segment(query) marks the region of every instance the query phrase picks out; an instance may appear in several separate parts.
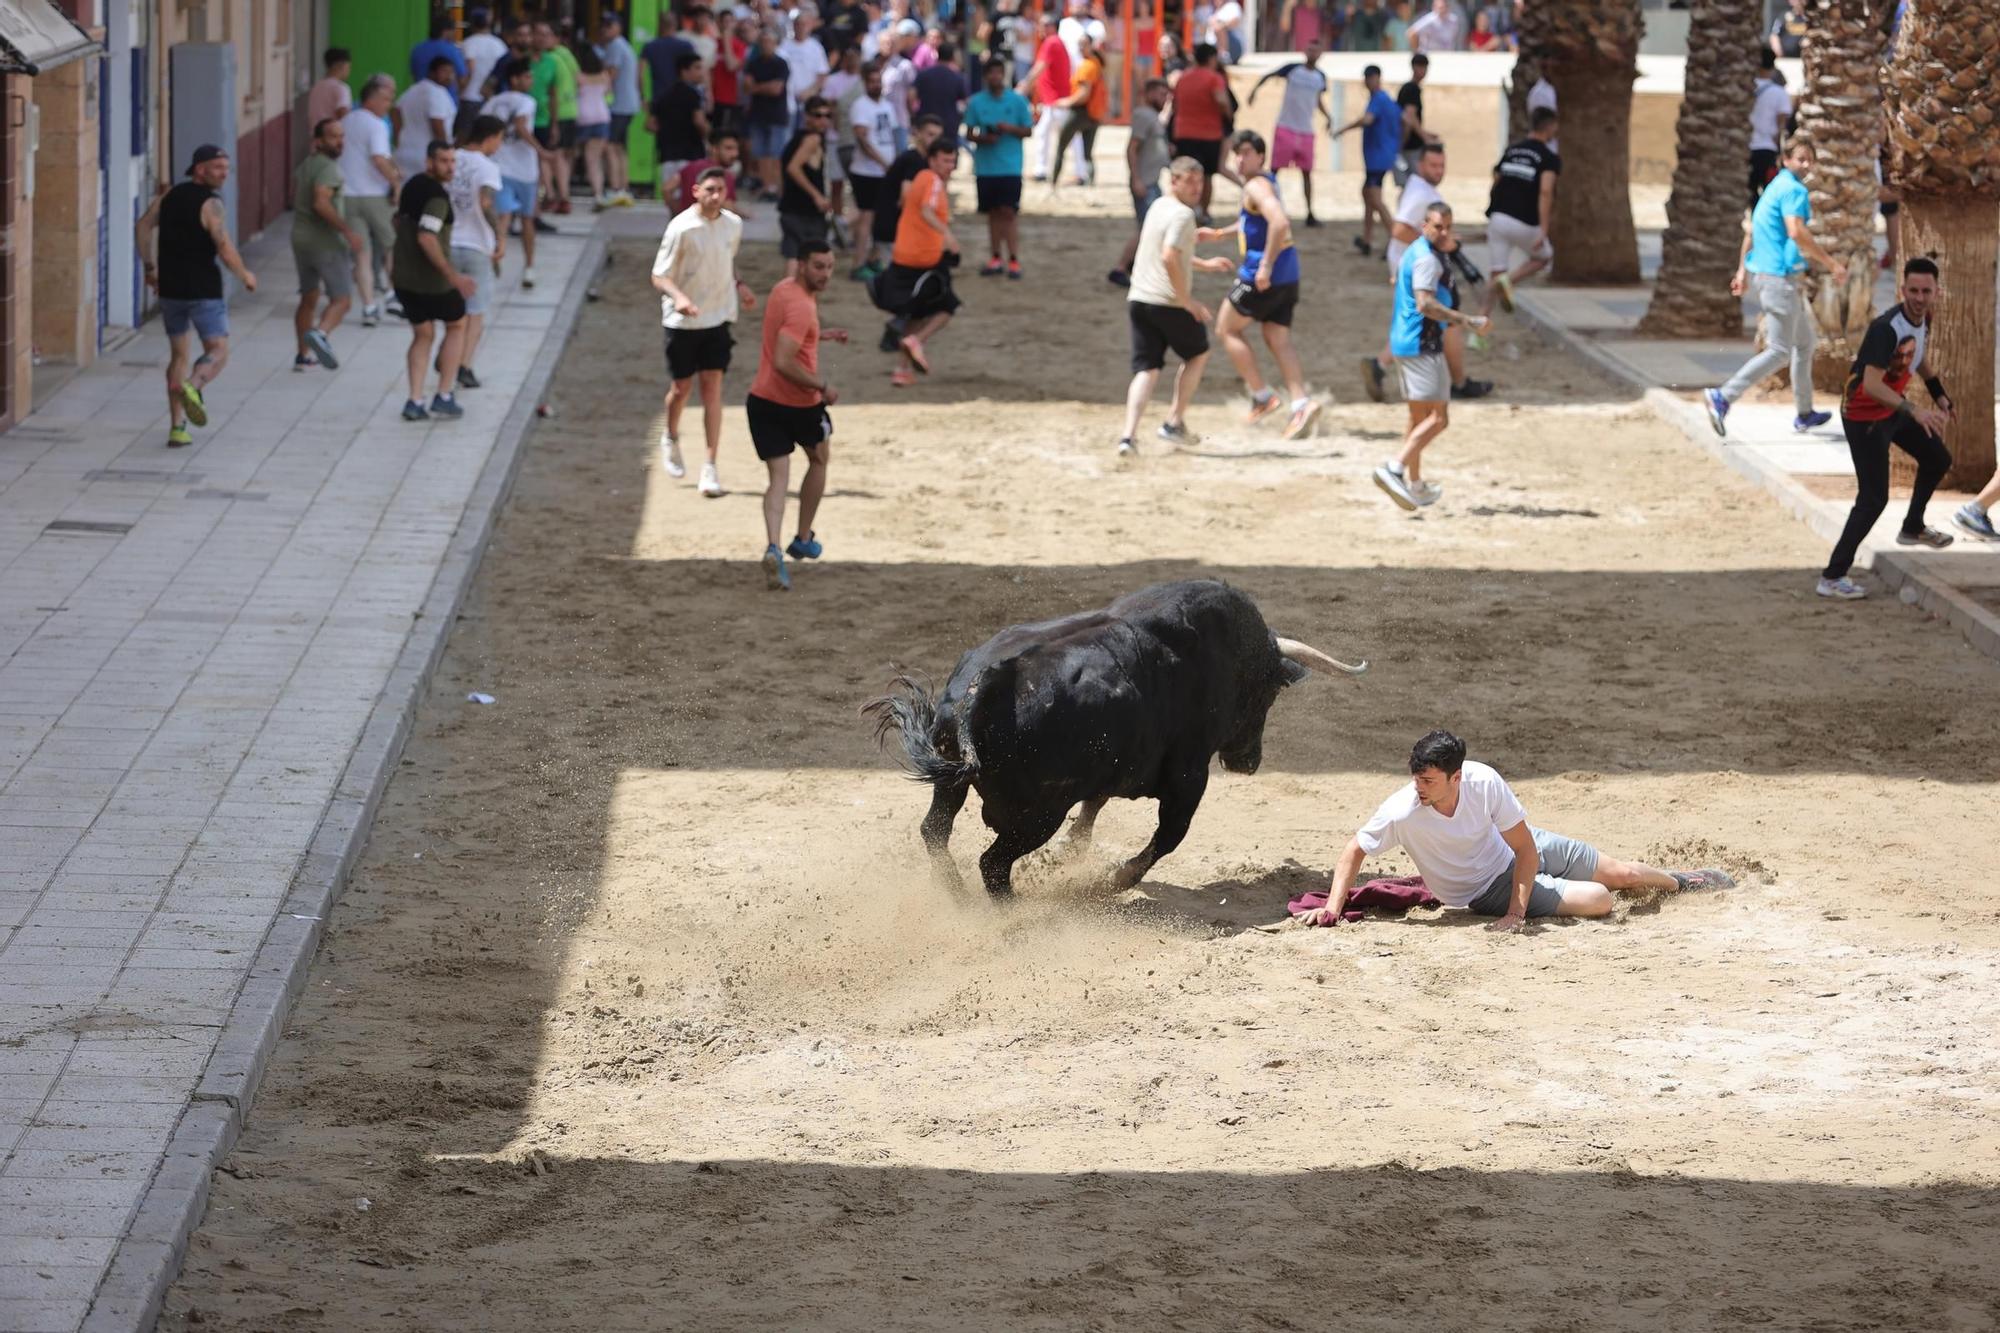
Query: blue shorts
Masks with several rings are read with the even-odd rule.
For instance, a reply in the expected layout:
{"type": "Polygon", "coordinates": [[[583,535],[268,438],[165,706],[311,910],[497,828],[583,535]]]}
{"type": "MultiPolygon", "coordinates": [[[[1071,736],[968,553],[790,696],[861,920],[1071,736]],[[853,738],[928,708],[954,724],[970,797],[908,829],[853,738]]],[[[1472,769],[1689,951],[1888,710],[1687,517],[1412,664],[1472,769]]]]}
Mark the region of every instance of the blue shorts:
{"type": "Polygon", "coordinates": [[[791,127],[787,124],[773,125],[751,124],[750,129],[749,155],[757,159],[776,159],[781,157],[791,136],[791,127]]]}
{"type": "Polygon", "coordinates": [[[1156,185],[1148,187],[1143,196],[1134,195],[1134,209],[1137,220],[1142,226],[1149,208],[1162,197],[1160,188],[1156,185]]]}
{"type": "MultiPolygon", "coordinates": [[[[1526,913],[1530,918],[1556,915],[1562,899],[1560,881],[1588,881],[1596,872],[1600,858],[1598,850],[1586,842],[1531,827],[1540,862],[1526,913]]],[[[1468,907],[1475,913],[1496,917],[1504,915],[1512,899],[1512,869],[1496,878],[1468,907]]]]}
{"type": "Polygon", "coordinates": [[[505,215],[533,215],[539,187],[536,183],[503,177],[501,188],[496,197],[495,206],[498,213],[505,215]]]}
{"type": "Polygon", "coordinates": [[[576,139],[580,142],[595,140],[609,140],[611,136],[611,126],[608,121],[595,123],[578,123],[576,131],[576,139]]]}
{"type": "Polygon", "coordinates": [[[161,298],[161,312],[165,331],[170,338],[182,337],[192,328],[203,342],[224,337],[229,335],[227,303],[222,299],[183,299],[161,298]]]}

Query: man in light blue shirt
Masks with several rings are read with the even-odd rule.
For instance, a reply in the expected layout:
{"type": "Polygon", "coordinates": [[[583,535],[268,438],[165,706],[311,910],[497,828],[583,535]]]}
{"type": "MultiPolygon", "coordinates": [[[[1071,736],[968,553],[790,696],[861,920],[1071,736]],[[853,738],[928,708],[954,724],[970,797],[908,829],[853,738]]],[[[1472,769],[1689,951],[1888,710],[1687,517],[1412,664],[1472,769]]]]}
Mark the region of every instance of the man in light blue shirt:
{"type": "Polygon", "coordinates": [[[1004,61],[993,57],[983,66],[984,88],[967,101],[962,124],[967,137],[975,146],[973,152],[978,208],[988,219],[990,258],[981,271],[981,276],[998,276],[1004,271],[1014,278],[1020,278],[1018,220],[1023,164],[1023,140],[1031,133],[1035,115],[1024,97],[1007,84],[1012,71],[1004,61]]]}
{"type": "Polygon", "coordinates": [[[1726,437],[1726,417],[1731,405],[1753,386],[1789,362],[1796,409],[1794,430],[1802,433],[1829,422],[1831,413],[1813,411],[1812,364],[1816,333],[1804,285],[1809,260],[1829,270],[1836,285],[1845,286],[1849,272],[1814,239],[1808,228],[1812,210],[1805,180],[1814,166],[1814,151],[1808,143],[1795,139],[1784,153],[1783,168],[1770,182],[1752,213],[1738,269],[1731,282],[1731,292],[1739,296],[1753,284],[1760,305],[1764,349],[1749,360],[1722,386],[1703,393],[1708,416],[1716,435],[1726,437]]]}
{"type": "Polygon", "coordinates": [[[596,51],[613,77],[608,105],[610,114],[608,175],[611,193],[609,202],[623,206],[631,205],[627,143],[631,124],[642,108],[638,58],[624,33],[623,20],[614,12],[607,10],[601,17],[596,51]]]}
{"type": "Polygon", "coordinates": [[[1445,328],[1456,325],[1477,332],[1488,328],[1488,318],[1463,312],[1447,256],[1455,247],[1452,208],[1440,199],[1427,205],[1420,234],[1402,254],[1397,268],[1389,346],[1399,371],[1409,416],[1401,453],[1374,469],[1373,482],[1400,508],[1412,512],[1437,502],[1443,488],[1421,478],[1421,454],[1447,427],[1452,384],[1445,348],[1445,328]]]}

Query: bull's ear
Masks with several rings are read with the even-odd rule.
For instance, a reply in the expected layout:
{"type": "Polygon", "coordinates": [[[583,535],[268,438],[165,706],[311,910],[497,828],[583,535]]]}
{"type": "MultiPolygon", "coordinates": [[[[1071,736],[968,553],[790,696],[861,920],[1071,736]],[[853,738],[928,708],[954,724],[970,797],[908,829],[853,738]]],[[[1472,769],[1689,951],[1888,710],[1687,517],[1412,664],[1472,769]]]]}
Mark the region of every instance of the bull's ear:
{"type": "Polygon", "coordinates": [[[1307,679],[1311,674],[1310,670],[1298,662],[1281,657],[1280,661],[1283,677],[1283,684],[1287,686],[1300,683],[1307,679]]]}

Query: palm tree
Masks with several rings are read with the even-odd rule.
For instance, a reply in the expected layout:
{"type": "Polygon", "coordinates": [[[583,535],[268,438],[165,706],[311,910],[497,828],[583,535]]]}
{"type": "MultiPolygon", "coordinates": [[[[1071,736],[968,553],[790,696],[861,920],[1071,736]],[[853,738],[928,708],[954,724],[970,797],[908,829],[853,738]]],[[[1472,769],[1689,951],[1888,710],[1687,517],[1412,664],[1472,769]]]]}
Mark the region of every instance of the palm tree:
{"type": "Polygon", "coordinates": [[[1637,242],[1629,198],[1629,136],[1633,85],[1637,76],[1637,50],[1642,27],[1639,0],[1537,0],[1522,7],[1520,25],[1522,50],[1538,59],[1542,73],[1554,86],[1562,119],[1561,142],[1568,188],[1558,189],[1551,236],[1556,250],[1554,278],[1563,283],[1630,285],[1639,282],[1637,242]]]}
{"type": "Polygon", "coordinates": [[[1739,337],[1742,326],[1741,302],[1728,291],[1741,245],[1744,179],[1743,128],[1754,95],[1762,5],[1756,0],[1694,0],[1683,97],[1677,123],[1678,155],[1667,210],[1662,262],[1649,308],[1638,331],[1657,337],[1739,337]]]}
{"type": "Polygon", "coordinates": [[[1904,255],[1927,255],[1939,262],[1943,297],[1933,318],[1928,358],[1948,386],[1958,417],[1947,438],[1955,459],[1945,484],[1976,490],[1994,473],[1995,280],[2000,258],[2000,161],[1992,148],[2000,115],[2000,1],[1915,0],[1906,12],[1886,78],[1891,178],[1902,194],[1904,255]]]}
{"type": "Polygon", "coordinates": [[[1814,364],[1815,387],[1832,392],[1840,389],[1859,341],[1872,317],[1874,221],[1879,200],[1875,169],[1883,129],[1880,75],[1884,46],[1881,0],[1810,0],[1811,21],[1804,42],[1804,83],[1797,109],[1799,132],[1817,151],[1810,187],[1813,236],[1848,269],[1849,279],[1843,288],[1815,267],[1809,288],[1820,338],[1814,364]]]}

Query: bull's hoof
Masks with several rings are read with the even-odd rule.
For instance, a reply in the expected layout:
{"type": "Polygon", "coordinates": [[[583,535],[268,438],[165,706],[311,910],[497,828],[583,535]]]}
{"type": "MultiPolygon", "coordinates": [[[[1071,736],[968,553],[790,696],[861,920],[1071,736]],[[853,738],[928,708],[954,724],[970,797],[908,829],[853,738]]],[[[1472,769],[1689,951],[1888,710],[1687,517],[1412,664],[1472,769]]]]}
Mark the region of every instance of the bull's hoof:
{"type": "Polygon", "coordinates": [[[1131,889],[1142,881],[1147,869],[1127,863],[1117,868],[1112,874],[1112,884],[1116,889],[1131,889]]]}

